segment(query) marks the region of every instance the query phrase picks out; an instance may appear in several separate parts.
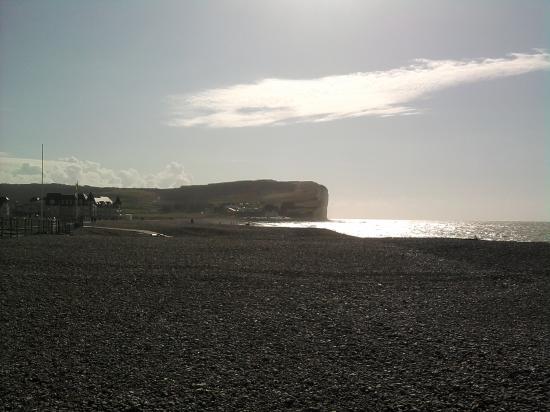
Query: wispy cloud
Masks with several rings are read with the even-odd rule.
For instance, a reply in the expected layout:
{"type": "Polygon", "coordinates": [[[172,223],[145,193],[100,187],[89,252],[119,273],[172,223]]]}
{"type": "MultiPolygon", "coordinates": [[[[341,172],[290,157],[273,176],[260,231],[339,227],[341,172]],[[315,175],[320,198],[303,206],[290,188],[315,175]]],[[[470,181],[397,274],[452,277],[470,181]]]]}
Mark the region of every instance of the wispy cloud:
{"type": "Polygon", "coordinates": [[[470,60],[435,60],[417,59],[412,65],[385,71],[362,72],[311,79],[296,80],[282,79],[264,79],[253,84],[239,84],[224,88],[209,89],[192,95],[174,95],[169,97],[172,107],[170,125],[178,127],[204,126],[217,128],[226,127],[241,127],[285,124],[297,122],[317,122],[363,116],[389,116],[411,114],[418,112],[412,103],[417,100],[439,90],[462,84],[517,75],[550,68],[550,56],[546,51],[537,50],[532,54],[510,54],[503,58],[490,58],[470,60]]]}
{"type": "MultiPolygon", "coordinates": [[[[174,188],[190,184],[191,179],[184,169],[183,165],[177,162],[168,163],[163,169],[156,173],[143,174],[134,168],[118,170],[107,168],[96,162],[78,159],[74,157],[55,160],[46,160],[44,166],[44,182],[49,183],[73,184],[78,181],[82,185],[105,187],[141,187],[174,188]]],[[[37,159],[18,158],[6,156],[0,153],[0,183],[38,183],[41,179],[41,161],[37,159]]]]}

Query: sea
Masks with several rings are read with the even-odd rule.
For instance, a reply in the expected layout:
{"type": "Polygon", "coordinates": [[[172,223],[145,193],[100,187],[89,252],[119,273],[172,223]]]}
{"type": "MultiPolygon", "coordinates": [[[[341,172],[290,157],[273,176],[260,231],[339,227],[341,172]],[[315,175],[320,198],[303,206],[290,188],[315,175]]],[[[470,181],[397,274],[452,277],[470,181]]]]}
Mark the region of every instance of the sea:
{"type": "Polygon", "coordinates": [[[332,219],[327,221],[314,222],[300,221],[285,221],[257,222],[256,225],[262,226],[304,228],[322,228],[348,235],[365,238],[399,237],[448,238],[475,239],[497,241],[544,242],[550,242],[550,222],[500,221],[448,221],[426,220],[396,220],[374,219],[332,219]]]}

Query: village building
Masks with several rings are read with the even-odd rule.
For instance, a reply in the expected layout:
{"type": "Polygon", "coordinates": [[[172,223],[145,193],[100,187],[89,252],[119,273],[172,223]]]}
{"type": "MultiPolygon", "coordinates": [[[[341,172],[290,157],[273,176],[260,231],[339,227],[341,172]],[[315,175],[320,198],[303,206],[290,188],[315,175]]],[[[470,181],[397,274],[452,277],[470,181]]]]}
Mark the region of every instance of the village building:
{"type": "Polygon", "coordinates": [[[8,197],[4,196],[0,196],[0,218],[9,218],[10,216],[10,201],[8,197]]]}
{"type": "Polygon", "coordinates": [[[12,201],[6,196],[0,194],[0,218],[16,217],[35,218],[42,216],[47,219],[53,218],[62,220],[66,222],[75,222],[94,221],[100,219],[117,219],[122,218],[121,201],[119,197],[114,201],[109,196],[96,196],[92,193],[75,192],[70,194],[56,193],[47,193],[42,200],[39,196],[33,196],[26,202],[21,203],[12,201]]]}
{"type": "Polygon", "coordinates": [[[40,205],[41,201],[39,196],[33,196],[28,202],[24,203],[19,203],[17,202],[11,210],[12,216],[14,215],[20,217],[28,217],[26,218],[38,217],[40,214],[40,205]]]}
{"type": "Polygon", "coordinates": [[[79,222],[87,220],[94,221],[100,219],[114,219],[120,217],[121,213],[121,202],[119,198],[114,202],[107,196],[96,196],[92,193],[87,194],[79,192],[72,194],[48,193],[44,199],[44,217],[54,217],[65,220],[73,220],[79,222]]]}
{"type": "Polygon", "coordinates": [[[98,197],[94,197],[94,201],[95,205],[94,215],[92,220],[99,219],[114,219],[120,217],[121,213],[120,208],[121,203],[118,197],[114,203],[112,199],[106,196],[100,196],[98,197]]]}
{"type": "Polygon", "coordinates": [[[84,220],[90,219],[91,202],[88,196],[83,193],[66,194],[56,193],[48,193],[44,199],[44,217],[53,217],[65,220],[83,221],[84,220]]]}

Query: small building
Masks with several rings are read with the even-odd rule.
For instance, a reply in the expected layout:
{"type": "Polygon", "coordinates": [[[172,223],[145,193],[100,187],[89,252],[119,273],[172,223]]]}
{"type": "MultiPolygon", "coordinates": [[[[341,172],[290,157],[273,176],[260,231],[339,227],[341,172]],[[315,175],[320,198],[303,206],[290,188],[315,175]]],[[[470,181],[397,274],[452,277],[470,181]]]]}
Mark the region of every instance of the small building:
{"type": "Polygon", "coordinates": [[[98,219],[112,219],[117,218],[121,215],[119,207],[121,203],[119,197],[115,203],[108,196],[96,196],[92,193],[85,194],[81,192],[70,194],[48,193],[44,199],[44,217],[55,217],[63,220],[81,222],[87,220],[94,221],[98,219]]]}
{"type": "Polygon", "coordinates": [[[0,196],[0,217],[3,218],[9,218],[10,216],[10,201],[8,197],[6,196],[0,196]]]}
{"type": "Polygon", "coordinates": [[[12,207],[11,213],[20,217],[25,217],[29,218],[38,217],[40,214],[40,209],[41,201],[39,196],[33,196],[28,202],[24,203],[17,203],[14,208],[12,207]]]}
{"type": "Polygon", "coordinates": [[[88,220],[92,217],[93,203],[94,203],[93,198],[83,193],[66,194],[54,193],[48,193],[44,199],[44,216],[49,217],[55,217],[61,219],[73,221],[81,221],[88,220]]]}
{"type": "Polygon", "coordinates": [[[120,208],[121,202],[118,196],[114,203],[111,198],[107,196],[100,196],[98,197],[94,197],[94,202],[96,206],[94,218],[99,219],[116,219],[121,217],[121,212],[120,208]]]}
{"type": "Polygon", "coordinates": [[[113,206],[113,202],[109,197],[105,196],[102,196],[98,197],[94,197],[94,200],[97,206],[100,207],[111,207],[113,206]]]}

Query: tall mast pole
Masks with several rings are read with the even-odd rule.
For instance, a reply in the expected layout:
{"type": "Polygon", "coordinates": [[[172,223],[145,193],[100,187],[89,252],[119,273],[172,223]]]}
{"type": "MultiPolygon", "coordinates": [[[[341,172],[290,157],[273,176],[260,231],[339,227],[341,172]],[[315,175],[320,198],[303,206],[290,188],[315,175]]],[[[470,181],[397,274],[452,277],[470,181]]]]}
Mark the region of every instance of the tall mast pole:
{"type": "Polygon", "coordinates": [[[40,214],[41,222],[43,219],[43,215],[44,201],[43,194],[44,174],[44,158],[43,143],[42,145],[42,164],[41,181],[41,185],[40,204],[40,214]]]}

